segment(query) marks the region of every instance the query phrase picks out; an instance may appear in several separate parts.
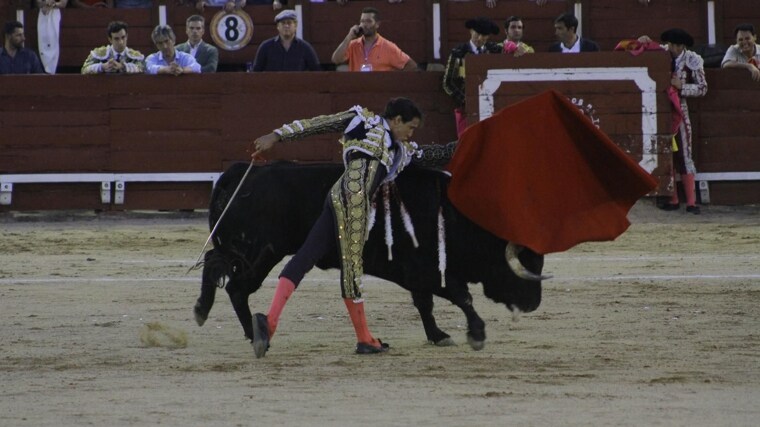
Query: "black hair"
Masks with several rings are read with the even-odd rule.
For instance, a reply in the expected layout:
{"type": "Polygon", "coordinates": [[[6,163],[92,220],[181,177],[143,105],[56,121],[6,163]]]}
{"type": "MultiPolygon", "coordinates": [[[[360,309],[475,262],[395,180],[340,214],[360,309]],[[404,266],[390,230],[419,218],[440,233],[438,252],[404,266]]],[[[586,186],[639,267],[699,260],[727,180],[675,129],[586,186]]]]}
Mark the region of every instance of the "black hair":
{"type": "Polygon", "coordinates": [[[508,30],[511,22],[522,21],[522,19],[518,16],[511,16],[507,18],[504,24],[505,31],[506,30],[508,30]]]}
{"type": "Polygon", "coordinates": [[[17,27],[18,28],[22,28],[23,30],[23,25],[21,22],[17,21],[7,21],[4,28],[4,33],[7,37],[8,36],[14,33],[17,27]]]}
{"type": "Polygon", "coordinates": [[[107,31],[107,35],[110,40],[111,36],[111,35],[120,31],[123,30],[127,33],[128,27],[127,23],[126,23],[122,21],[113,21],[108,24],[107,31]]]}
{"type": "Polygon", "coordinates": [[[386,106],[383,116],[386,119],[392,119],[397,116],[401,116],[402,121],[406,123],[411,121],[415,118],[422,119],[422,114],[418,107],[408,98],[399,97],[390,99],[386,106]]]}
{"type": "Polygon", "coordinates": [[[577,18],[571,13],[564,13],[556,18],[554,22],[556,24],[562,22],[565,26],[568,29],[572,28],[574,32],[577,32],[578,22],[577,18]]]}
{"type": "Polygon", "coordinates": [[[736,26],[734,32],[734,37],[736,37],[740,31],[747,31],[754,35],[756,34],[755,30],[754,25],[748,23],[744,23],[736,26]]]}
{"type": "Polygon", "coordinates": [[[363,8],[361,13],[364,14],[373,14],[374,18],[374,20],[379,21],[380,19],[379,15],[379,11],[376,8],[372,7],[366,7],[364,8],[363,8]]]}

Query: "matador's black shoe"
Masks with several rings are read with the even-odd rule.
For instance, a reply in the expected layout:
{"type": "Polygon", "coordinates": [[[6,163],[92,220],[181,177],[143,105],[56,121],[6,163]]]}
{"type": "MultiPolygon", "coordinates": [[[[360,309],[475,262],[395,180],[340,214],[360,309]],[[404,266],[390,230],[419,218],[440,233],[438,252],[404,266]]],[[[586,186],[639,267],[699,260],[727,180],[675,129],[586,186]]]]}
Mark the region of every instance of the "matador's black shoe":
{"type": "Polygon", "coordinates": [[[264,357],[269,347],[269,340],[268,321],[267,316],[261,313],[256,313],[253,318],[253,340],[252,344],[254,351],[255,357],[258,358],[264,357]]]}
{"type": "Polygon", "coordinates": [[[370,344],[359,342],[356,346],[356,351],[355,349],[356,354],[372,354],[383,353],[388,351],[390,347],[388,343],[383,343],[382,341],[378,340],[380,343],[380,347],[377,347],[370,344]]]}

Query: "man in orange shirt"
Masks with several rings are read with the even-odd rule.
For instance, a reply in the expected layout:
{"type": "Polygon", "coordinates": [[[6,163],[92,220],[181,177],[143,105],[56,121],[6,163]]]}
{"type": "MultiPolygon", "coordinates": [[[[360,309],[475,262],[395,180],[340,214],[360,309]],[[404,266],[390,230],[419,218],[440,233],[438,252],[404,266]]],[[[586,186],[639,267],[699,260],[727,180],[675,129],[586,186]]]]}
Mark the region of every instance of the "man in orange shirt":
{"type": "Polygon", "coordinates": [[[379,35],[378,30],[380,25],[379,14],[376,8],[368,7],[362,10],[360,24],[352,26],[346,37],[336,49],[332,56],[332,62],[338,65],[348,62],[349,71],[361,71],[365,72],[378,71],[390,71],[399,70],[412,71],[418,69],[416,62],[405,53],[394,43],[379,35]]]}

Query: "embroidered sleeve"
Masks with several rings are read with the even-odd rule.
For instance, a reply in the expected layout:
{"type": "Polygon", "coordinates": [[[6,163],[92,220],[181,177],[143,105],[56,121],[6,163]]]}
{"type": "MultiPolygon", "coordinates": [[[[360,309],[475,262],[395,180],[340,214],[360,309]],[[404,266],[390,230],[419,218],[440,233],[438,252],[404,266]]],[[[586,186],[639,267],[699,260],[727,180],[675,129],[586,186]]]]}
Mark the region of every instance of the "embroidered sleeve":
{"type": "Polygon", "coordinates": [[[281,141],[285,142],[303,138],[313,135],[336,132],[342,132],[350,121],[357,115],[355,108],[335,114],[329,115],[323,115],[308,119],[297,120],[272,131],[281,137],[281,141]]]}
{"type": "Polygon", "coordinates": [[[106,47],[100,47],[92,50],[86,59],[82,67],[81,72],[83,74],[95,74],[101,72],[101,67],[103,62],[107,62],[109,55],[109,49],[106,47]]]}
{"type": "Polygon", "coordinates": [[[707,85],[704,68],[704,60],[696,54],[692,54],[685,58],[685,66],[689,69],[691,76],[690,81],[683,84],[680,92],[683,97],[693,97],[704,96],[707,92],[707,85]]]}
{"type": "Polygon", "coordinates": [[[454,141],[444,145],[433,144],[429,145],[423,145],[419,147],[419,155],[413,158],[412,162],[417,165],[426,167],[441,168],[447,164],[451,159],[458,143],[458,141],[454,141]]]}
{"type": "Polygon", "coordinates": [[[93,54],[95,52],[91,52],[85,61],[83,65],[81,70],[81,74],[95,74],[100,72],[102,64],[100,60],[96,58],[93,54]]]}

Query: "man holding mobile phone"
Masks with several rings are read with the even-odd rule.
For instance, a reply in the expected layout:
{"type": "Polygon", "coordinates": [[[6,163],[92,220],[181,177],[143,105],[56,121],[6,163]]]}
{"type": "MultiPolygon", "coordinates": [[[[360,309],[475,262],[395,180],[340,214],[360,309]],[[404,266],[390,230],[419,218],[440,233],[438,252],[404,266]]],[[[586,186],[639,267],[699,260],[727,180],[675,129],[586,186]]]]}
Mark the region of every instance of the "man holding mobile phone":
{"type": "Polygon", "coordinates": [[[377,9],[370,7],[366,7],[362,11],[359,25],[353,25],[344,39],[334,52],[331,60],[337,65],[348,63],[349,71],[371,72],[376,71],[392,71],[396,70],[413,71],[418,69],[416,62],[405,53],[394,43],[381,36],[378,32],[380,26],[379,13],[377,9]]]}

